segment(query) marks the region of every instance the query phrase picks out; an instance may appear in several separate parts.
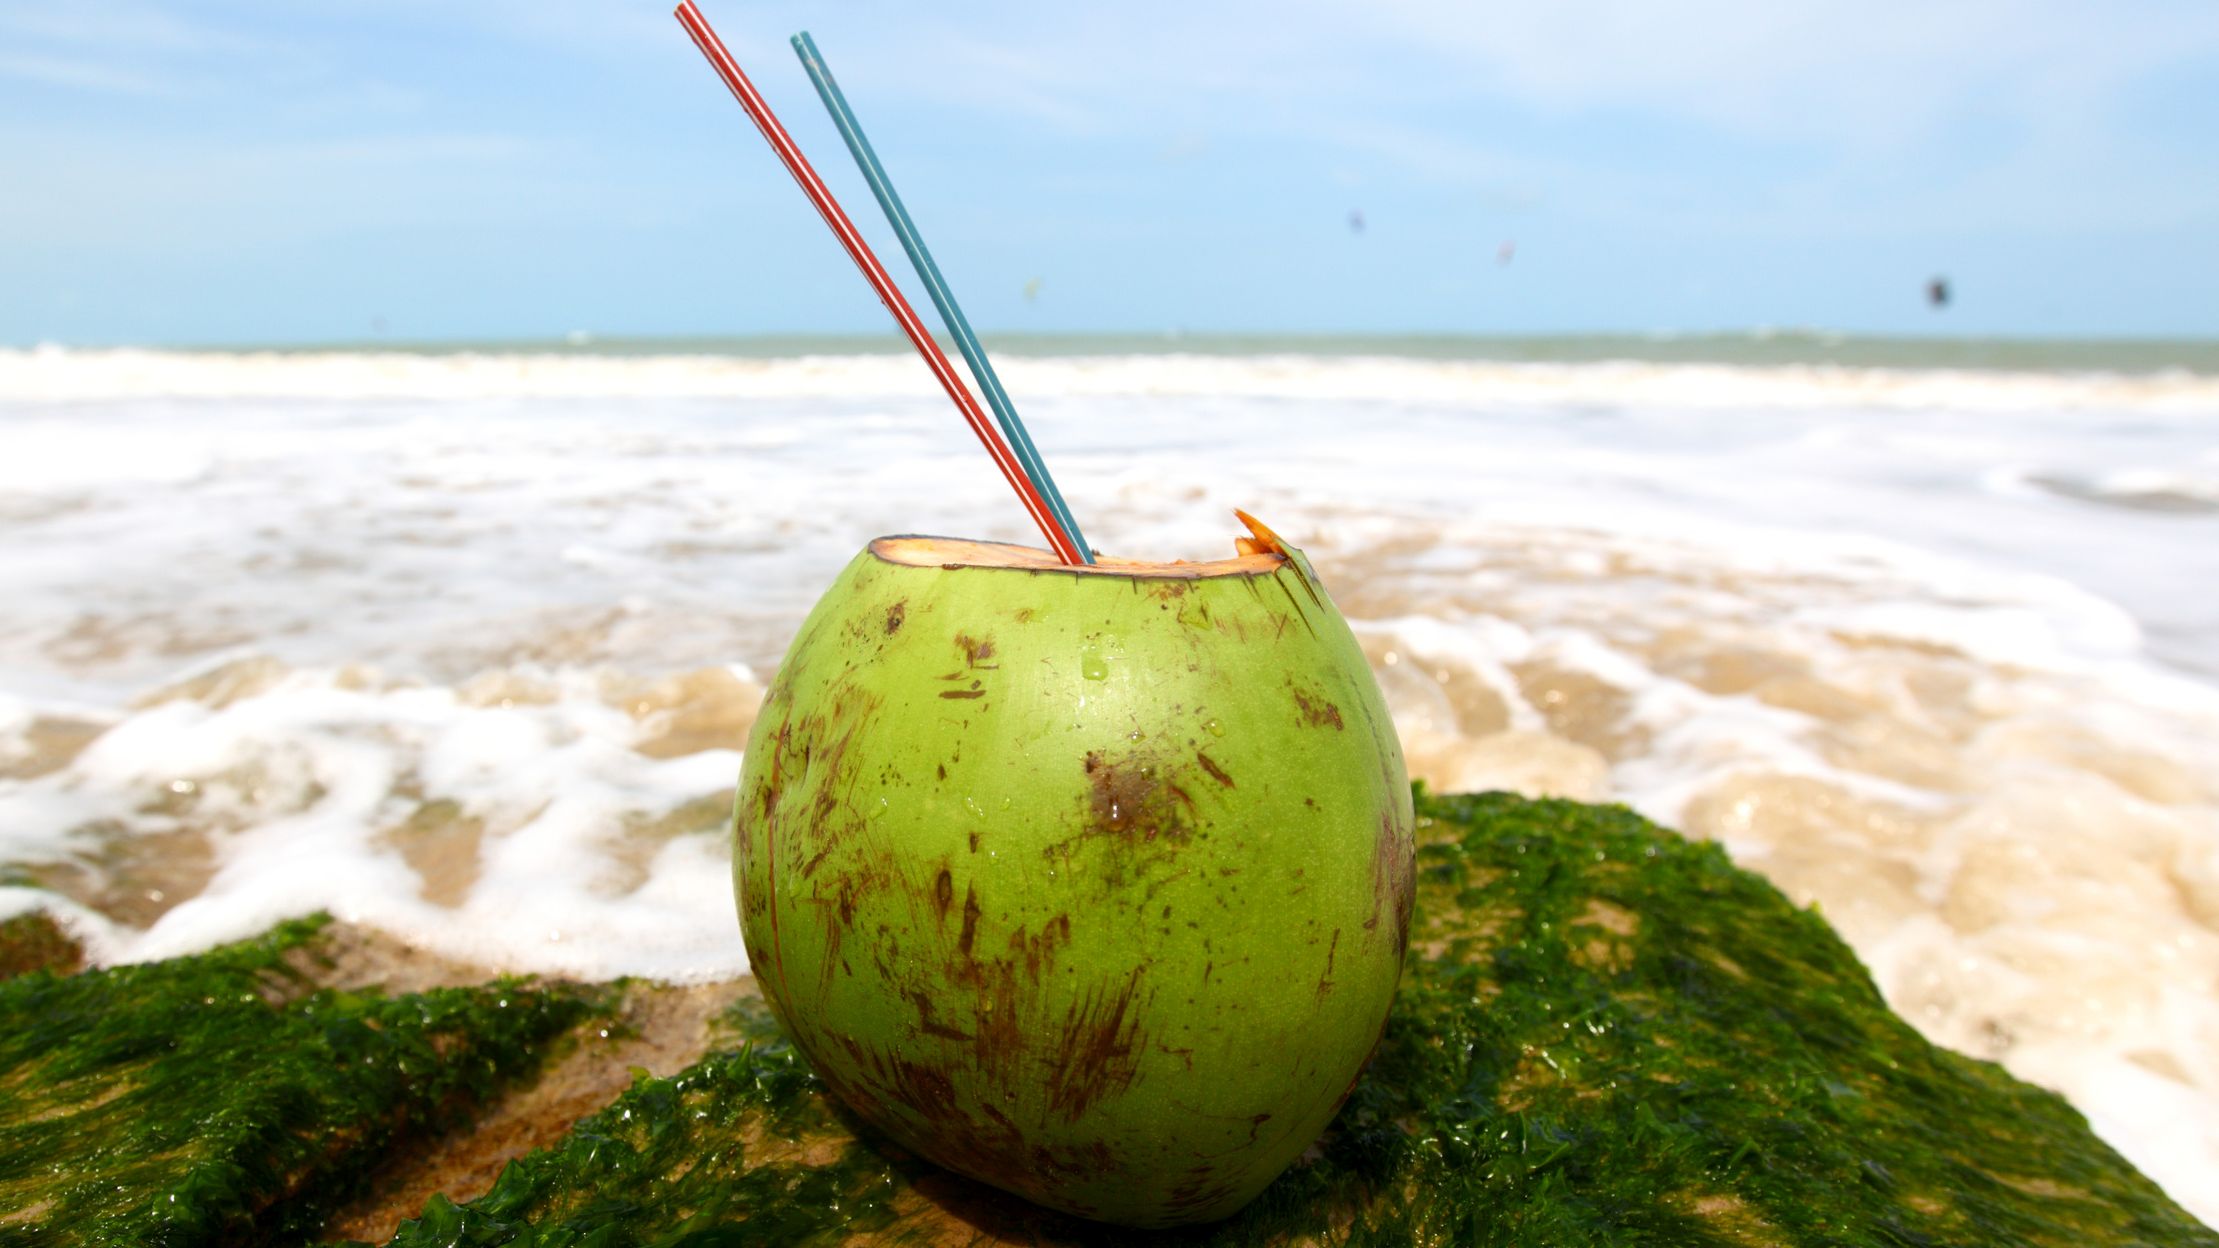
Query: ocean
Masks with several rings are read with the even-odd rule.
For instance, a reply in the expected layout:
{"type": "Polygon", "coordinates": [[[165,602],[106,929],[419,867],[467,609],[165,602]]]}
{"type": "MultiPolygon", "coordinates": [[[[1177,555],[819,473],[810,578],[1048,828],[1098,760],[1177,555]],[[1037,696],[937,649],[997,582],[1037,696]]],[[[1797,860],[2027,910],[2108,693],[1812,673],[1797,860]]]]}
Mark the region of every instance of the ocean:
{"type": "MultiPolygon", "coordinates": [[[[2100,1133],[2208,1223],[2219,1213],[2219,343],[1890,341],[1785,333],[1549,339],[1032,338],[994,344],[1004,378],[1094,546],[1117,556],[1204,559],[1230,555],[1241,506],[1308,551],[1373,659],[1416,776],[1440,791],[1498,788],[1620,802],[1724,849],[1835,924],[1899,1011],[1933,1039],[2064,1093],[2100,1133]]],[[[520,971],[701,980],[744,974],[721,827],[753,709],[804,611],[866,540],[894,532],[1037,541],[1014,500],[921,366],[891,339],[594,341],[224,350],[0,349],[0,914],[47,907],[106,962],[192,951],[318,908],[399,935],[431,953],[520,971]]]]}

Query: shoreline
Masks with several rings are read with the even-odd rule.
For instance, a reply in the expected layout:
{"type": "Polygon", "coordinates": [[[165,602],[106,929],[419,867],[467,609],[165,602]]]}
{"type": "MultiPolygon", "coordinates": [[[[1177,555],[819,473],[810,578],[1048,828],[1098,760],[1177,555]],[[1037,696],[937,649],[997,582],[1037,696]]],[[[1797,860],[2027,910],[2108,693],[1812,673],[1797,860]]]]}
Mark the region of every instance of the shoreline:
{"type": "MultiPolygon", "coordinates": [[[[1858,408],[1902,416],[1959,411],[2022,421],[2060,415],[2173,419],[2219,410],[2219,343],[2201,367],[1972,366],[1958,360],[1846,362],[1827,359],[1716,359],[1607,352],[1590,359],[1460,357],[1396,353],[1371,343],[1345,353],[1318,353],[1299,343],[1226,353],[1181,349],[1177,343],[1138,343],[1112,350],[1001,353],[1008,383],[1019,392],[1070,401],[1191,401],[1244,398],[1400,405],[1502,405],[1539,414],[1553,408],[1806,413],[1858,408]]],[[[926,399],[935,392],[913,358],[888,351],[859,351],[854,341],[827,341],[799,353],[791,343],[768,355],[723,353],[675,342],[636,352],[516,349],[513,344],[436,350],[319,348],[200,351],[138,348],[0,348],[0,404],[69,405],[135,401],[186,404],[220,400],[713,400],[926,399]]]]}
{"type": "MultiPolygon", "coordinates": [[[[1025,359],[1142,356],[1381,358],[1439,362],[1571,365],[1617,363],[2007,372],[2219,375],[2219,339],[2076,336],[1863,335],[1806,328],[1708,332],[1615,332],[1507,335],[1436,332],[1298,333],[1219,331],[1006,332],[984,334],[983,343],[993,354],[1025,359]]],[[[0,344],[0,354],[131,352],[201,356],[265,356],[368,355],[631,358],[665,356],[766,360],[819,356],[908,358],[908,342],[891,333],[745,334],[607,334],[575,332],[563,335],[440,339],[374,338],[277,342],[0,344]]]]}

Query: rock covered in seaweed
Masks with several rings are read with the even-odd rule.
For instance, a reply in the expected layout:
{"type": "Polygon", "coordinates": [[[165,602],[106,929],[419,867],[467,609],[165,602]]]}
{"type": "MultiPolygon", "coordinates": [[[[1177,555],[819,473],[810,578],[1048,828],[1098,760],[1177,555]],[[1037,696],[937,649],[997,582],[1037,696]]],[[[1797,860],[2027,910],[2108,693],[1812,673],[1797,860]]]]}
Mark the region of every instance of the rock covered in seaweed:
{"type": "MultiPolygon", "coordinates": [[[[1228,1222],[1164,1235],[1173,1244],[1785,1245],[2219,1244],[2091,1132],[2069,1105],[1986,1064],[1934,1047],[1888,1010],[1860,964],[1823,921],[1708,845],[1691,844],[1621,809],[1493,796],[1422,800],[1417,914],[1403,986],[1382,1049],[1319,1147],[1228,1222]]],[[[850,1129],[789,1046],[764,1032],[753,1046],[714,1058],[675,1080],[645,1082],[559,1147],[520,1161],[485,1200],[435,1207],[394,1241],[409,1247],[584,1242],[597,1232],[639,1242],[727,1228],[751,1242],[1132,1245],[1149,1237],[1048,1212],[933,1168],[850,1129]]]]}
{"type": "MultiPolygon", "coordinates": [[[[1179,1245],[1293,1244],[1668,1245],[2219,1245],[2214,1236],[2091,1134],[2069,1105],[1990,1066],[1934,1047],[1886,1009],[1862,968],[1822,921],[1706,845],[1693,845],[1622,810],[1493,796],[1420,800],[1420,866],[1411,960],[1379,1055],[1317,1149],[1229,1222],[1153,1237],[1050,1213],[937,1169],[856,1132],[752,1001],[735,1011],[742,1038],[671,1078],[643,1078],[552,1146],[519,1158],[487,1192],[450,1186],[393,1239],[406,1247],[636,1243],[1179,1245]]],[[[145,1184],[115,1210],[160,1243],[272,1242],[274,1226],[311,1227],[344,1175],[320,1175],[228,1240],[201,1223],[162,1221],[145,1184]]],[[[40,1130],[13,1106],[67,1097],[52,1058],[28,1062],[19,1046],[0,1066],[0,1131],[40,1130]]],[[[66,1195],[60,1175],[20,1173],[0,1184],[0,1243],[33,1242],[22,1213],[66,1195]]],[[[217,1192],[237,1173],[203,1163],[212,1148],[188,1133],[174,1172],[217,1192]]],[[[270,1111],[234,1077],[209,1122],[270,1111]]],[[[309,1034],[271,1028],[262,1059],[282,1072],[309,1034]]],[[[116,1001],[144,989],[127,979],[83,976],[89,998],[116,1001]]],[[[0,1033],[18,1030],[30,1002],[0,983],[0,1033]]],[[[46,1032],[44,1046],[67,1049],[67,1032],[46,1032]]],[[[64,1233],[99,1239],[82,1220],[64,1233]]]]}
{"type": "MultiPolygon", "coordinates": [[[[396,1139],[442,1126],[538,1056],[542,1044],[593,1010],[602,990],[542,989],[511,981],[396,996],[318,987],[317,939],[323,920],[287,923],[260,938],[195,957],[61,976],[39,969],[0,982],[0,1206],[0,1242],[57,1245],[252,1243],[311,1234],[396,1139]]],[[[8,938],[51,941],[32,924],[10,924],[8,938]]]]}

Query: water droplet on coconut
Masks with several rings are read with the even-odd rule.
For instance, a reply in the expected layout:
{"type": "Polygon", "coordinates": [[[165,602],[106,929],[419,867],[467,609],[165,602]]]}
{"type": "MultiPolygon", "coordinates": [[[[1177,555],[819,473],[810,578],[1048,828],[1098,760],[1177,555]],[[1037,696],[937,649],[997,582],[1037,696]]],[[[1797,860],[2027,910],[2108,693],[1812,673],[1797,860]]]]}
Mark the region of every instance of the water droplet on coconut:
{"type": "Polygon", "coordinates": [[[1099,652],[1092,650],[1083,650],[1080,657],[1082,676],[1088,680],[1098,681],[1105,680],[1108,674],[1108,665],[1106,659],[1101,656],[1099,652]]]}
{"type": "Polygon", "coordinates": [[[1205,723],[1204,727],[1207,732],[1214,737],[1220,737],[1224,736],[1224,730],[1220,722],[1213,717],[1205,723]]]}

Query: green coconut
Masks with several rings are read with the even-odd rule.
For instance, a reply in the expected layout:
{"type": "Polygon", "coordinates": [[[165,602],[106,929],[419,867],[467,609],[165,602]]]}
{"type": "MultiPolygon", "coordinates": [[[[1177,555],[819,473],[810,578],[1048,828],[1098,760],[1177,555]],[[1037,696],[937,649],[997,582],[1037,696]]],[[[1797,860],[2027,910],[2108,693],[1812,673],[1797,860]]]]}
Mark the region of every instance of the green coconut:
{"type": "Polygon", "coordinates": [[[867,1124],[919,1155],[1052,1208],[1151,1228],[1223,1218],[1248,1202],[1312,1143],[1348,1094],[1380,1036],[1400,974],[1413,893],[1413,813],[1396,733],[1355,639],[1303,558],[1253,523],[1239,557],[1215,562],[1065,567],[1031,548],[922,537],[881,538],[856,557],[810,614],[778,673],[748,744],[737,800],[735,878],[746,949],[771,1008],[826,1084],[867,1124]]]}

